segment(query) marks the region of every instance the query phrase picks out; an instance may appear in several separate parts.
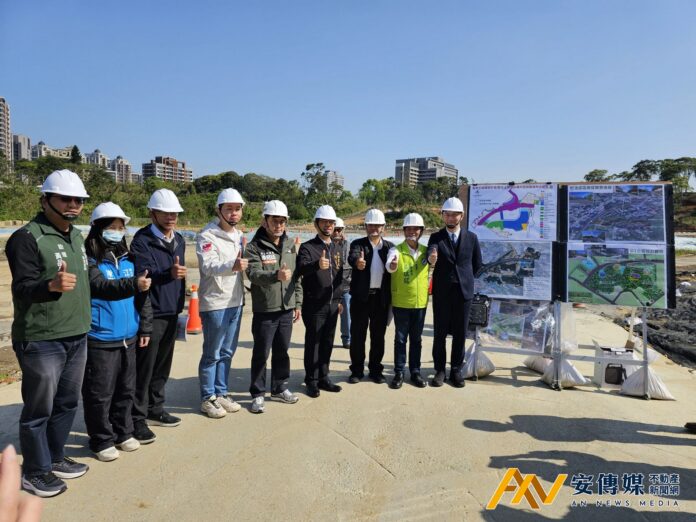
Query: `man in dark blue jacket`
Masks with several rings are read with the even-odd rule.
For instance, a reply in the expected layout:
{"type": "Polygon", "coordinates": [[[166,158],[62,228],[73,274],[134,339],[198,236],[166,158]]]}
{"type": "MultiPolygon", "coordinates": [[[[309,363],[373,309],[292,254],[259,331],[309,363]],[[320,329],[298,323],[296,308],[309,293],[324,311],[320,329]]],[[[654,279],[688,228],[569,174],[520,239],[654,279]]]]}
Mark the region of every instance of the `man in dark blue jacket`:
{"type": "Polygon", "coordinates": [[[136,273],[140,274],[147,270],[152,282],[149,293],[153,315],[152,330],[149,347],[137,350],[137,375],[135,399],[133,409],[134,437],[142,443],[154,442],[155,435],[147,426],[179,426],[181,419],[164,411],[164,387],[171,371],[178,316],[183,309],[185,297],[185,244],[183,236],[175,231],[178,214],[183,211],[174,193],[167,189],[160,189],[153,193],[148,203],[152,224],[141,229],[136,233],[130,246],[135,258],[136,273]]]}
{"type": "Polygon", "coordinates": [[[474,277],[482,265],[482,258],[477,236],[473,233],[461,228],[464,210],[461,200],[453,197],[446,200],[441,210],[446,227],[431,235],[428,244],[428,261],[434,268],[432,283],[434,326],[433,359],[436,373],[431,382],[431,386],[440,387],[444,384],[446,365],[446,337],[450,332],[453,338],[452,343],[450,383],[456,387],[464,387],[464,382],[461,371],[464,361],[464,350],[465,336],[468,326],[471,303],[474,293],[474,277]]]}

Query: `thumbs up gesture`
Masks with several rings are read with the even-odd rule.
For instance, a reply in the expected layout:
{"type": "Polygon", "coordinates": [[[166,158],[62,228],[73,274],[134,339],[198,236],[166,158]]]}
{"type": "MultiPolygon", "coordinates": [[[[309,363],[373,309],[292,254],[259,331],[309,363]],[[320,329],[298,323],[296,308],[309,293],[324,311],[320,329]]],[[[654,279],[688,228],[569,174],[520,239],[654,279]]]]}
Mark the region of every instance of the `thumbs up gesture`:
{"type": "Polygon", "coordinates": [[[277,279],[280,281],[289,281],[292,276],[292,271],[288,268],[286,263],[283,263],[280,269],[277,274],[277,279]]]}
{"type": "Polygon", "coordinates": [[[431,248],[430,253],[428,257],[428,261],[430,265],[434,266],[436,264],[438,257],[438,253],[437,246],[435,246],[431,248]]]}
{"type": "Polygon", "coordinates": [[[319,268],[322,270],[326,270],[328,269],[330,265],[330,261],[329,260],[326,256],[326,250],[324,250],[323,249],[321,258],[319,260],[319,268]]]}
{"type": "Polygon", "coordinates": [[[242,250],[240,249],[239,251],[233,267],[233,271],[237,272],[241,272],[246,270],[248,265],[248,260],[242,257],[242,250]]]}
{"type": "Polygon", "coordinates": [[[170,270],[172,279],[185,279],[186,275],[186,267],[179,264],[179,256],[175,256],[175,261],[170,270]]]}
{"type": "Polygon", "coordinates": [[[151,285],[151,278],[148,278],[148,270],[146,269],[143,274],[137,277],[137,283],[139,292],[144,292],[148,291],[151,285]]]}
{"type": "Polygon", "coordinates": [[[75,289],[77,278],[75,274],[69,273],[67,271],[67,263],[63,260],[54,278],[49,282],[48,287],[49,291],[56,292],[67,292],[75,289]]]}
{"type": "Polygon", "coordinates": [[[366,268],[366,264],[364,250],[360,250],[360,255],[357,261],[356,262],[356,268],[359,270],[363,270],[366,268]]]}
{"type": "Polygon", "coordinates": [[[392,260],[390,264],[390,269],[392,270],[396,270],[398,266],[399,254],[400,253],[396,252],[394,253],[394,257],[392,260]]]}

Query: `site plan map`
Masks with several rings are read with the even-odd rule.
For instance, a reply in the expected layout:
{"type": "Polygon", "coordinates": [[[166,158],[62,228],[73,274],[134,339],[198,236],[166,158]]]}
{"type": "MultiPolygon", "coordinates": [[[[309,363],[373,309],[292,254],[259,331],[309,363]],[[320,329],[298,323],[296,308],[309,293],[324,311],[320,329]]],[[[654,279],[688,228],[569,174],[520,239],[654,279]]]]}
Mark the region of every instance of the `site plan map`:
{"type": "Polygon", "coordinates": [[[568,269],[567,295],[568,301],[592,304],[606,304],[628,306],[647,306],[659,308],[667,308],[666,291],[666,246],[658,244],[651,245],[641,244],[605,244],[568,244],[567,271],[568,269]]]}

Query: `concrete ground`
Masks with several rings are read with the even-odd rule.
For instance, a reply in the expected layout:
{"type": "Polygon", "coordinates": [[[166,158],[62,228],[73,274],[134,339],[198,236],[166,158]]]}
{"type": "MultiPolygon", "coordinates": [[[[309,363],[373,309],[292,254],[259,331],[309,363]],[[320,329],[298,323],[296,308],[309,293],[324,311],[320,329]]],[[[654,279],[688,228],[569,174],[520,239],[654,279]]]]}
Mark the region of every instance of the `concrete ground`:
{"type": "MultiPolygon", "coordinates": [[[[343,386],[343,392],[312,399],[303,394],[303,326],[297,324],[290,352],[292,368],[290,387],[302,396],[295,406],[267,400],[266,414],[250,414],[249,372],[252,343],[250,309],[245,311],[240,339],[231,374],[231,390],[245,409],[217,421],[199,415],[197,367],[203,337],[190,335],[187,342],[177,344],[171,379],[167,386],[167,409],[184,420],[178,428],[154,428],[158,441],[108,464],[96,461],[86,447],[87,438],[80,409],[68,445],[68,454],[90,465],[89,474],[70,482],[67,493],[45,502],[45,520],[457,520],[596,519],[691,520],[696,509],[696,436],[685,433],[682,424],[696,420],[696,406],[692,398],[696,379],[691,372],[661,357],[653,366],[678,401],[646,401],[591,387],[560,392],[551,390],[522,364],[523,356],[489,354],[498,368],[493,375],[460,389],[450,387],[418,389],[406,383],[400,391],[366,381],[356,385],[347,384],[349,358],[347,349],[335,348],[331,367],[334,380],[343,386]],[[511,506],[512,493],[506,493],[495,511],[484,508],[509,466],[538,476],[546,492],[559,473],[570,474],[553,504],[533,511],[524,500],[517,506],[511,506]],[[619,495],[584,495],[575,495],[570,476],[583,473],[597,480],[600,473],[618,475],[619,495]],[[680,482],[680,496],[662,498],[648,494],[649,474],[678,474],[680,482]],[[621,494],[623,474],[644,474],[645,496],[621,494]],[[596,507],[597,500],[621,501],[622,507],[596,507]],[[572,501],[586,501],[589,507],[571,507],[572,501]]],[[[576,315],[579,341],[623,346],[627,333],[606,319],[581,310],[576,315]]],[[[0,387],[0,445],[16,443],[21,404],[20,383],[0,387]]],[[[427,316],[422,364],[426,375],[432,375],[432,317],[427,316]]],[[[387,333],[386,372],[390,378],[392,366],[393,326],[387,333]]],[[[592,363],[577,363],[585,375],[592,375],[592,363]]]]}

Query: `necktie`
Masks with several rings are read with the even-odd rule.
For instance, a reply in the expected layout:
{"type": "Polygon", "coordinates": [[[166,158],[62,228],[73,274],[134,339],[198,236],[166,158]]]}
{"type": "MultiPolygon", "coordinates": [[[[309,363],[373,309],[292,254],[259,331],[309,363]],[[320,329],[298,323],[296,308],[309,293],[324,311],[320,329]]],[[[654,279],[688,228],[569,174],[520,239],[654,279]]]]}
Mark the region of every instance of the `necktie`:
{"type": "Polygon", "coordinates": [[[453,233],[451,233],[451,240],[453,244],[456,244],[456,235],[453,233]]]}

